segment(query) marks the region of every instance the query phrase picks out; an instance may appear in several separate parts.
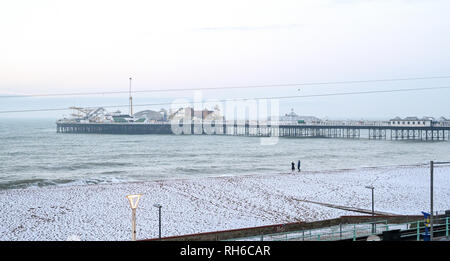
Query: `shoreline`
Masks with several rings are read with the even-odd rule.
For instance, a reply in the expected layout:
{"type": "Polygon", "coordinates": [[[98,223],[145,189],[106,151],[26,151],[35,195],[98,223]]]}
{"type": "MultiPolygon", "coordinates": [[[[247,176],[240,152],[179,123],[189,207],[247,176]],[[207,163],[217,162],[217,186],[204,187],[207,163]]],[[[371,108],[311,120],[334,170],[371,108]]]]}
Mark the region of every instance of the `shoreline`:
{"type": "MultiPolygon", "coordinates": [[[[90,183],[78,184],[81,182],[86,182],[81,180],[71,181],[66,183],[54,184],[50,184],[41,186],[37,185],[32,185],[28,187],[22,188],[0,188],[0,192],[4,191],[17,190],[39,189],[68,187],[91,186],[120,184],[150,183],[153,182],[185,181],[199,179],[210,179],[228,177],[253,177],[266,176],[287,175],[292,174],[291,170],[286,172],[270,173],[264,173],[260,174],[256,173],[240,174],[241,175],[231,174],[214,175],[200,176],[184,177],[180,177],[161,179],[148,180],[132,181],[122,181],[112,182],[108,181],[97,183],[90,183]]],[[[425,167],[430,165],[427,163],[417,163],[413,164],[388,165],[372,166],[367,166],[355,168],[325,169],[327,170],[309,170],[299,172],[305,174],[312,173],[310,174],[319,173],[336,173],[348,171],[362,171],[368,169],[372,169],[376,170],[379,169],[392,168],[415,167],[425,167]]],[[[434,167],[436,168],[443,167],[438,165],[434,167]]],[[[293,173],[298,173],[297,169],[293,173]]]]}
{"type": "MultiPolygon", "coordinates": [[[[335,218],[344,215],[359,215],[354,212],[332,208],[308,202],[312,201],[366,209],[370,208],[370,193],[364,185],[375,185],[376,210],[398,214],[417,214],[428,210],[429,184],[429,173],[426,165],[393,166],[370,167],[347,170],[311,171],[275,174],[209,177],[138,182],[64,186],[51,186],[35,188],[0,190],[0,221],[3,225],[0,229],[0,240],[65,240],[75,236],[83,240],[129,240],[131,210],[125,196],[129,194],[143,193],[137,212],[137,227],[138,239],[157,238],[158,216],[153,204],[157,203],[162,205],[163,236],[171,236],[303,221],[311,221],[335,218]]],[[[435,210],[450,209],[450,180],[445,178],[450,172],[450,166],[442,166],[435,169],[435,210]]]]}

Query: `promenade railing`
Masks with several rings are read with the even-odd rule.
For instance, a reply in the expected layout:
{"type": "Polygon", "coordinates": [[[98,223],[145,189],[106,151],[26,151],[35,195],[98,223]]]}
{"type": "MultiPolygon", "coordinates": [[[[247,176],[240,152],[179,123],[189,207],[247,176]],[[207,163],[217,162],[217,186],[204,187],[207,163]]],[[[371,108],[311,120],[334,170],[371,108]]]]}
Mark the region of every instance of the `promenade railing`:
{"type": "MultiPolygon", "coordinates": [[[[349,240],[353,241],[362,240],[367,240],[367,237],[374,235],[381,237],[384,231],[400,230],[400,236],[402,240],[422,241],[427,237],[426,232],[427,230],[429,234],[429,225],[422,219],[419,220],[397,224],[389,224],[386,220],[382,221],[371,222],[355,224],[344,224],[337,226],[330,227],[296,231],[275,233],[229,240],[232,241],[330,241],[349,240]]],[[[435,238],[442,237],[450,238],[450,217],[435,218],[433,234],[435,238]]]]}

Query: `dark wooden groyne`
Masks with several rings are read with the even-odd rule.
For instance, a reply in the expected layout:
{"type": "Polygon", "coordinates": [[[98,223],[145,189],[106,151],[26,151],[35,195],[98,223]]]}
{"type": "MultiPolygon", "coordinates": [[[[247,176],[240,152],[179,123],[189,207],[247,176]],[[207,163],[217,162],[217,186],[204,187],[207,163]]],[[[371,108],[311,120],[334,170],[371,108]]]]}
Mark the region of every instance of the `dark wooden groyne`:
{"type": "Polygon", "coordinates": [[[196,135],[221,135],[244,136],[258,136],[265,137],[274,136],[279,137],[342,138],[355,139],[364,138],[380,140],[407,140],[440,141],[449,140],[450,126],[407,127],[391,126],[351,125],[275,125],[229,124],[191,124],[176,126],[174,131],[171,124],[166,123],[152,124],[122,123],[81,123],[57,122],[57,133],[86,133],[109,134],[173,134],[196,135]]]}

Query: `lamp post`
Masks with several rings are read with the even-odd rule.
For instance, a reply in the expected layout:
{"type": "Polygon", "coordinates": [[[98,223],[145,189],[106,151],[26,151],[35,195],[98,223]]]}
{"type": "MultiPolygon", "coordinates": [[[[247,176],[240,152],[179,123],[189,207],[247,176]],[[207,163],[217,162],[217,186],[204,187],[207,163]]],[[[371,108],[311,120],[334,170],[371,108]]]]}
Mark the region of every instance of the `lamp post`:
{"type": "Polygon", "coordinates": [[[433,210],[434,204],[433,188],[434,186],[434,167],[435,165],[439,165],[450,164],[450,161],[446,162],[440,162],[430,161],[430,241],[434,240],[433,239],[433,225],[434,221],[433,218],[434,212],[433,214],[434,208],[433,210]]]}
{"type": "Polygon", "coordinates": [[[161,239],[161,211],[162,205],[158,204],[154,204],[153,206],[159,209],[159,239],[161,239]]]}
{"type": "Polygon", "coordinates": [[[137,210],[139,200],[142,195],[140,194],[136,194],[134,195],[128,195],[125,197],[129,200],[130,206],[132,210],[132,241],[136,241],[136,208],[137,210]]]}
{"type": "MultiPolygon", "coordinates": [[[[364,188],[371,189],[372,201],[372,216],[375,216],[374,207],[374,187],[372,186],[367,186],[364,188]]],[[[372,223],[372,233],[375,233],[376,231],[375,227],[375,223],[372,223]]]]}
{"type": "Polygon", "coordinates": [[[434,161],[430,161],[430,241],[434,240],[433,239],[433,201],[433,187],[434,183],[433,179],[434,165],[434,161]]]}

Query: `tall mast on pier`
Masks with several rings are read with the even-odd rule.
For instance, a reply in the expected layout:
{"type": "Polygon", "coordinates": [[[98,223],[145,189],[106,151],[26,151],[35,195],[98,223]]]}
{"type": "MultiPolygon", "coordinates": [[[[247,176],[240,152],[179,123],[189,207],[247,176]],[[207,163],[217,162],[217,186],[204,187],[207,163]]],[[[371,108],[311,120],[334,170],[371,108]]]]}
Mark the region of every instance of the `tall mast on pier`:
{"type": "Polygon", "coordinates": [[[131,117],[133,114],[132,100],[131,89],[131,83],[132,79],[130,76],[129,81],[129,113],[131,117]]]}

